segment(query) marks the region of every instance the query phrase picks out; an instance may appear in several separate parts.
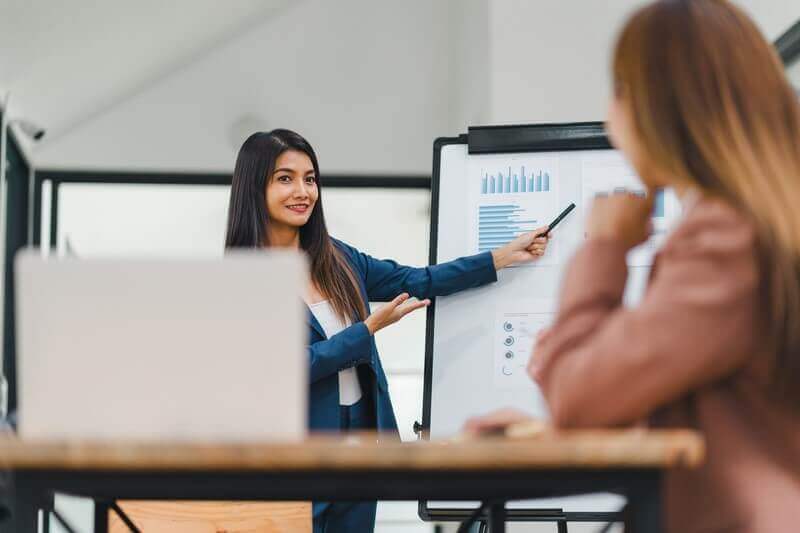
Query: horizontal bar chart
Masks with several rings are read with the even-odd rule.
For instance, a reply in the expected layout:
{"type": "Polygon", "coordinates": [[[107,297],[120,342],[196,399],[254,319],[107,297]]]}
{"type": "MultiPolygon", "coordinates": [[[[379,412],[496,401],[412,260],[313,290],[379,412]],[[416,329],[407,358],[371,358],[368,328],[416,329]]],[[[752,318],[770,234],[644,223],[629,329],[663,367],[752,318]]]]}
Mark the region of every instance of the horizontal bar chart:
{"type": "Polygon", "coordinates": [[[485,205],[479,206],[478,215],[478,252],[488,251],[504,245],[523,233],[536,229],[537,221],[526,216],[527,210],[516,204],[511,203],[499,205],[485,205]]]}

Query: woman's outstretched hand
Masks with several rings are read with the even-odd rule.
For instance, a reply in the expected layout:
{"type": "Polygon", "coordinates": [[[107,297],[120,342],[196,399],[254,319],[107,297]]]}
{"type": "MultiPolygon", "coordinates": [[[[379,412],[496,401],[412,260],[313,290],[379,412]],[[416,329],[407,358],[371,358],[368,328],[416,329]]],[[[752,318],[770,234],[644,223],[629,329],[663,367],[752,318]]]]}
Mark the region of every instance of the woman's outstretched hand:
{"type": "Polygon", "coordinates": [[[430,305],[430,300],[426,299],[421,301],[415,300],[409,300],[409,293],[402,293],[391,301],[386,303],[376,310],[364,321],[371,335],[373,335],[378,331],[398,321],[408,314],[416,310],[430,305]]]}
{"type": "Polygon", "coordinates": [[[532,262],[544,255],[549,240],[549,236],[543,236],[547,231],[547,225],[532,231],[522,234],[504,246],[492,251],[495,269],[499,270],[512,264],[532,262]]]}

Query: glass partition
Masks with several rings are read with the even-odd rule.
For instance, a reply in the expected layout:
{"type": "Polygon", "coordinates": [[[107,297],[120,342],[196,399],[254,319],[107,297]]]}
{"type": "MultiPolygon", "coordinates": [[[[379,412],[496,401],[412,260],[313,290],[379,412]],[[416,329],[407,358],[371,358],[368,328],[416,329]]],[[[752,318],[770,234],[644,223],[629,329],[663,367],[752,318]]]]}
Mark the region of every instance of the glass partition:
{"type": "MultiPolygon", "coordinates": [[[[55,253],[80,257],[221,256],[223,252],[229,185],[214,185],[61,182],[56,188],[45,187],[45,201],[50,195],[57,208],[41,210],[54,218],[55,223],[41,225],[46,230],[41,242],[48,242],[50,228],[55,229],[55,253]]],[[[428,188],[326,187],[322,193],[330,234],[377,258],[391,258],[403,264],[420,266],[427,265],[430,210],[430,192],[428,188]]],[[[375,335],[388,378],[402,436],[408,439],[414,439],[413,424],[421,415],[426,313],[419,311],[375,335]]]]}

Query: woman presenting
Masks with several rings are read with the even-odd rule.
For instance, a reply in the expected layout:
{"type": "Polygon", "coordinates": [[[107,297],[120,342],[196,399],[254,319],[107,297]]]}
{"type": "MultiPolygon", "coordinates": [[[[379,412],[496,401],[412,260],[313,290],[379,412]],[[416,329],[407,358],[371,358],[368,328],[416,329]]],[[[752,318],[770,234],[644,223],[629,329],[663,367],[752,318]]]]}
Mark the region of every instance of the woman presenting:
{"type": "MultiPolygon", "coordinates": [[[[257,248],[278,247],[303,250],[309,256],[311,275],[304,299],[308,305],[310,382],[309,423],[311,429],[319,431],[377,430],[398,438],[397,425],[384,374],[373,335],[415,310],[429,305],[431,297],[448,295],[496,281],[498,270],[512,264],[533,261],[544,254],[548,238],[542,235],[547,227],[522,235],[499,249],[437,265],[421,268],[402,266],[391,260],[379,260],[329,236],[324,219],[318,163],[314,150],[303,137],[289,130],[278,129],[251,135],[240,148],[233,177],[227,224],[226,248],[257,248]],[[369,308],[369,301],[388,302],[372,313],[369,308]]],[[[314,532],[374,531],[376,502],[314,503],[314,532]]]]}

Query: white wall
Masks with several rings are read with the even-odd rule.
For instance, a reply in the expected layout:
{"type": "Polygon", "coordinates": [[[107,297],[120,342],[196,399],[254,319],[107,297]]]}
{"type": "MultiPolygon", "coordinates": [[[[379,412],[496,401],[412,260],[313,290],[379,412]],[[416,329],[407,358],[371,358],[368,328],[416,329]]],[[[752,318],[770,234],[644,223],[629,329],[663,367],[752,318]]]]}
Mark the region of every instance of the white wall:
{"type": "Polygon", "coordinates": [[[429,173],[432,138],[449,130],[449,3],[408,0],[401,3],[354,0],[299,2],[168,76],[114,108],[42,148],[35,156],[39,167],[117,168],[231,171],[237,150],[246,133],[258,128],[290,127],[304,134],[317,149],[324,172],[429,173]]]}
{"type": "Polygon", "coordinates": [[[451,0],[451,57],[452,73],[450,82],[451,112],[453,127],[451,131],[441,133],[442,136],[466,132],[469,125],[488,123],[489,115],[489,51],[491,46],[488,23],[489,17],[489,0],[451,0]]]}
{"type": "MultiPolygon", "coordinates": [[[[616,0],[609,2],[578,0],[562,0],[555,2],[520,0],[491,0],[489,4],[489,123],[529,123],[604,120],[610,84],[609,70],[613,45],[618,32],[632,11],[647,2],[643,0],[616,0]]],[[[752,16],[769,40],[774,40],[800,17],[800,2],[785,0],[742,0],[736,2],[752,16]]]]}
{"type": "Polygon", "coordinates": [[[490,122],[495,123],[524,123],[602,120],[608,91],[608,64],[612,42],[626,14],[634,7],[644,3],[640,0],[616,0],[612,2],[587,2],[583,0],[562,0],[558,3],[532,2],[521,0],[501,0],[490,3],[490,122]]]}
{"type": "MultiPolygon", "coordinates": [[[[630,11],[644,0],[593,1],[589,0],[534,1],[526,0],[407,0],[401,3],[360,0],[281,2],[274,0],[268,13],[252,17],[258,21],[228,34],[228,40],[198,53],[195,59],[131,93],[129,84],[113,88],[115,106],[107,107],[81,102],[79,108],[94,111],[80,121],[68,113],[62,118],[75,127],[46,141],[33,153],[38,167],[230,171],[239,145],[248,131],[285,126],[299,130],[317,147],[325,173],[421,174],[430,172],[431,141],[438,136],[458,134],[471,124],[603,120],[609,83],[608,66],[613,39],[630,11]]],[[[800,16],[800,3],[783,0],[741,0],[771,40],[800,16]]],[[[62,86],[75,94],[78,89],[66,62],[53,71],[45,60],[26,78],[45,94],[58,95],[62,86]]],[[[126,57],[101,59],[95,49],[97,71],[116,77],[126,57]]],[[[164,55],[180,44],[185,50],[172,56],[185,56],[190,45],[164,41],[164,55]]],[[[151,59],[147,68],[157,72],[159,63],[151,59]]],[[[83,46],[77,55],[83,61],[89,52],[83,46]]],[[[91,50],[103,46],[94,35],[91,50]]],[[[98,83],[94,70],[86,79],[98,83]]],[[[87,94],[98,92],[94,85],[86,88],[87,94]]],[[[15,100],[25,105],[25,93],[15,100]]]]}

